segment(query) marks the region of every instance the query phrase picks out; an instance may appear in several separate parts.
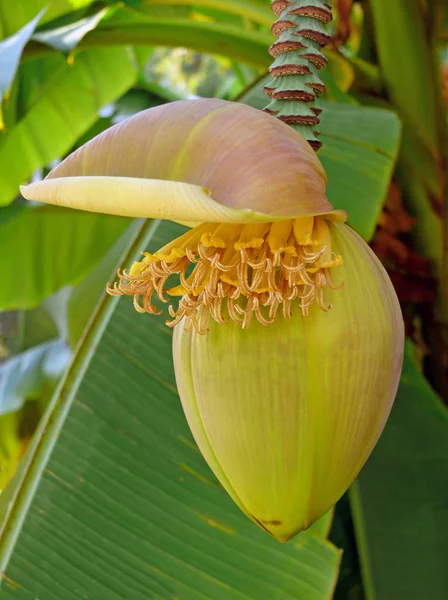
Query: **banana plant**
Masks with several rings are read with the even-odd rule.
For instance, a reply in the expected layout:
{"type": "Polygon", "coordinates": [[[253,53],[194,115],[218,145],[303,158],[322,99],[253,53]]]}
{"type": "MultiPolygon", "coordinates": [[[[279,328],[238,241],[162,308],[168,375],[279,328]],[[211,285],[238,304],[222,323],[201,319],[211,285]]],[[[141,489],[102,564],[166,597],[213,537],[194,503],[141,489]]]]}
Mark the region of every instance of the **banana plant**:
{"type": "MultiPolygon", "coordinates": [[[[2,209],[0,227],[11,274],[0,292],[2,309],[21,309],[33,357],[39,355],[38,343],[72,346],[73,358],[51,399],[47,396],[40,421],[23,430],[30,398],[25,394],[2,422],[0,465],[8,482],[0,496],[0,560],[5,598],[54,597],[224,599],[444,599],[446,554],[443,536],[448,517],[441,498],[446,487],[448,413],[442,401],[446,388],[445,191],[446,115],[440,73],[441,50],[446,42],[442,2],[420,2],[408,10],[397,1],[334,2],[332,22],[329,4],[320,0],[275,0],[270,8],[268,0],[136,0],[104,2],[49,2],[23,2],[19,12],[0,2],[4,48],[14,48],[3,107],[5,130],[0,135],[2,209]],[[227,73],[235,77],[234,100],[188,100],[149,109],[113,126],[98,110],[133,88],[156,95],[154,105],[176,99],[176,93],[153,85],[145,74],[154,46],[177,46],[227,57],[227,73]],[[61,326],[50,325],[45,340],[37,334],[49,312],[48,295],[71,283],[61,326]],[[403,353],[403,317],[408,338],[399,382],[403,353]],[[23,197],[50,205],[26,204],[23,197]]],[[[4,364],[13,382],[21,354],[4,364]]]]}

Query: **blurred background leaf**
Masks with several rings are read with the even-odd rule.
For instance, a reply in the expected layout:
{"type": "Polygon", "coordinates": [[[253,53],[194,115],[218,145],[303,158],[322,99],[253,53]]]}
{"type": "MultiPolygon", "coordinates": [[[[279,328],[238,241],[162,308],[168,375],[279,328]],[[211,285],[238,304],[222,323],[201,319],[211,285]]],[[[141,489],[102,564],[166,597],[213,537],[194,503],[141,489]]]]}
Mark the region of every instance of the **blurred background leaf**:
{"type": "Polygon", "coordinates": [[[74,64],[70,66],[61,57],[61,62],[35,102],[11,130],[7,129],[0,141],[0,164],[3,171],[9,176],[0,180],[0,205],[10,203],[17,195],[18,187],[38,169],[65,154],[82,134],[96,121],[100,109],[120,96],[134,84],[137,74],[131,52],[125,48],[99,49],[86,51],[77,56],[74,64]],[[21,160],[17,161],[16,156],[21,156],[21,160]]]}
{"type": "Polygon", "coordinates": [[[87,33],[95,29],[103,18],[109,13],[109,9],[106,8],[88,17],[83,18],[78,21],[52,29],[35,33],[32,37],[32,39],[47,45],[61,52],[68,52],[74,49],[87,33]]]}
{"type": "MultiPolygon", "coordinates": [[[[32,20],[16,33],[0,42],[0,110],[5,93],[7,93],[15,76],[23,49],[28,41],[42,16],[44,11],[40,11],[32,20]]],[[[4,125],[0,120],[0,126],[4,125]]]]}
{"type": "Polygon", "coordinates": [[[89,272],[113,244],[129,224],[129,219],[105,215],[74,211],[57,207],[28,205],[22,207],[15,219],[10,219],[0,223],[0,245],[3,268],[10,270],[11,274],[0,289],[0,308],[5,309],[28,309],[33,307],[56,291],[69,283],[75,284],[89,272]]]}
{"type": "Polygon", "coordinates": [[[57,381],[64,371],[70,357],[70,353],[66,341],[56,339],[29,349],[17,355],[0,365],[0,416],[20,409],[27,398],[40,396],[42,387],[45,383],[57,381]]]}

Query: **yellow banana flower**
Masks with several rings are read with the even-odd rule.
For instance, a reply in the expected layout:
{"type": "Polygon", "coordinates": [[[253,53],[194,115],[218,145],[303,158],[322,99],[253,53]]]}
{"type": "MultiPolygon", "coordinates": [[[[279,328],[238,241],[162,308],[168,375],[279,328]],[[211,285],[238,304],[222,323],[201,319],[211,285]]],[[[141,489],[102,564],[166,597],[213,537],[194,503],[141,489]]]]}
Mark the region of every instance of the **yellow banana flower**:
{"type": "Polygon", "coordinates": [[[399,305],[387,273],[365,242],[345,223],[346,213],[334,209],[325,197],[326,175],[315,153],[300,135],[276,118],[246,106],[218,100],[176,102],[139,113],[94,138],[56,167],[45,180],[22,188],[24,198],[96,212],[174,220],[192,226],[188,232],[153,254],[148,253],[127,272],[119,272],[119,280],[108,292],[131,295],[138,312],[158,313],[153,298],[169,303],[170,327],[174,327],[173,352],[177,385],[188,423],[206,460],[230,496],[251,519],[282,542],[288,540],[318,519],[341,497],[367,460],[387,420],[398,386],[403,350],[403,324],[399,305]]]}

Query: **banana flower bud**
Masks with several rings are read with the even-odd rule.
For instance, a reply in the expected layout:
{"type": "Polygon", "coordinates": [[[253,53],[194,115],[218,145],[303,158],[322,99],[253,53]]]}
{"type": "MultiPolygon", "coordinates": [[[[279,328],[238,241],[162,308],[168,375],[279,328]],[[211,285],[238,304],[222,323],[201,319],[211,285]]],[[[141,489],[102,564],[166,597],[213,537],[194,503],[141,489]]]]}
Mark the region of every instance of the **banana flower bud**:
{"type": "Polygon", "coordinates": [[[319,519],[340,498],[360,471],[382,432],[396,394],[403,355],[403,324],[399,304],[387,273],[365,242],[347,225],[345,212],[334,210],[325,195],[326,175],[315,153],[300,135],[275,118],[249,107],[216,99],[176,102],[139,113],[94,138],[58,165],[45,180],[22,188],[25,198],[96,212],[174,220],[193,228],[153,254],[147,253],[128,272],[122,271],[109,293],[132,295],[138,312],[158,313],[153,298],[169,303],[170,326],[174,328],[173,351],[176,379],[184,411],[196,442],[212,470],[235,502],[253,521],[280,541],[286,541],[319,519]]]}

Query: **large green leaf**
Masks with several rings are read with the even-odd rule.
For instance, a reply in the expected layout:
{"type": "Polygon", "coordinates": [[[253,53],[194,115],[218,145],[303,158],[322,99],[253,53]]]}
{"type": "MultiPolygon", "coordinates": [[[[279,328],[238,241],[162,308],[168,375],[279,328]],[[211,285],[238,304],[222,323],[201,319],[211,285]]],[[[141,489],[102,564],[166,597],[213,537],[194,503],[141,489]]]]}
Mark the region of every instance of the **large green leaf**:
{"type": "Polygon", "coordinates": [[[131,53],[126,48],[101,48],[80,53],[72,66],[65,64],[51,80],[44,93],[36,101],[26,114],[0,142],[0,205],[8,204],[17,196],[19,185],[32,175],[35,170],[64,155],[76,141],[97,119],[100,108],[122,95],[136,80],[137,72],[131,53]]]}
{"type": "MultiPolygon", "coordinates": [[[[14,210],[15,218],[0,220],[0,264],[4,276],[0,291],[0,309],[25,309],[33,307],[57,290],[70,283],[76,283],[90,271],[127,227],[130,221],[126,218],[75,211],[46,205],[47,206],[27,206],[14,210]]],[[[15,206],[4,210],[8,212],[15,206]]]]}
{"type": "MultiPolygon", "coordinates": [[[[150,598],[188,600],[267,600],[330,600],[339,564],[339,551],[315,531],[302,534],[294,541],[283,546],[252,524],[224,493],[207,467],[192,440],[177,397],[172,367],[170,330],[163,325],[163,318],[149,318],[136,314],[129,299],[107,299],[102,302],[68,374],[51,403],[29,453],[29,468],[24,472],[0,542],[0,571],[5,571],[3,599],[27,600],[38,597],[48,600],[77,600],[85,596],[99,600],[146,600],[150,598]],[[28,506],[28,515],[19,539],[15,545],[28,506]]],[[[182,231],[180,226],[166,223],[154,232],[156,224],[134,244],[131,256],[149,240],[152,251],[182,231]]]]}
{"type": "Polygon", "coordinates": [[[351,497],[367,600],[445,600],[448,596],[448,579],[446,573],[448,561],[448,547],[446,541],[448,526],[448,411],[419,372],[413,354],[413,349],[408,346],[399,391],[388,424],[375,450],[351,491],[351,497]]]}
{"type": "MultiPolygon", "coordinates": [[[[350,103],[325,102],[320,100],[319,105],[323,110],[319,127],[323,146],[318,155],[328,175],[327,196],[335,208],[343,209],[348,213],[350,225],[366,240],[370,240],[374,233],[388,189],[400,143],[400,123],[395,113],[381,109],[361,107],[350,103]]],[[[267,79],[264,79],[238,99],[256,108],[263,109],[268,101],[263,92],[267,79]]]]}

